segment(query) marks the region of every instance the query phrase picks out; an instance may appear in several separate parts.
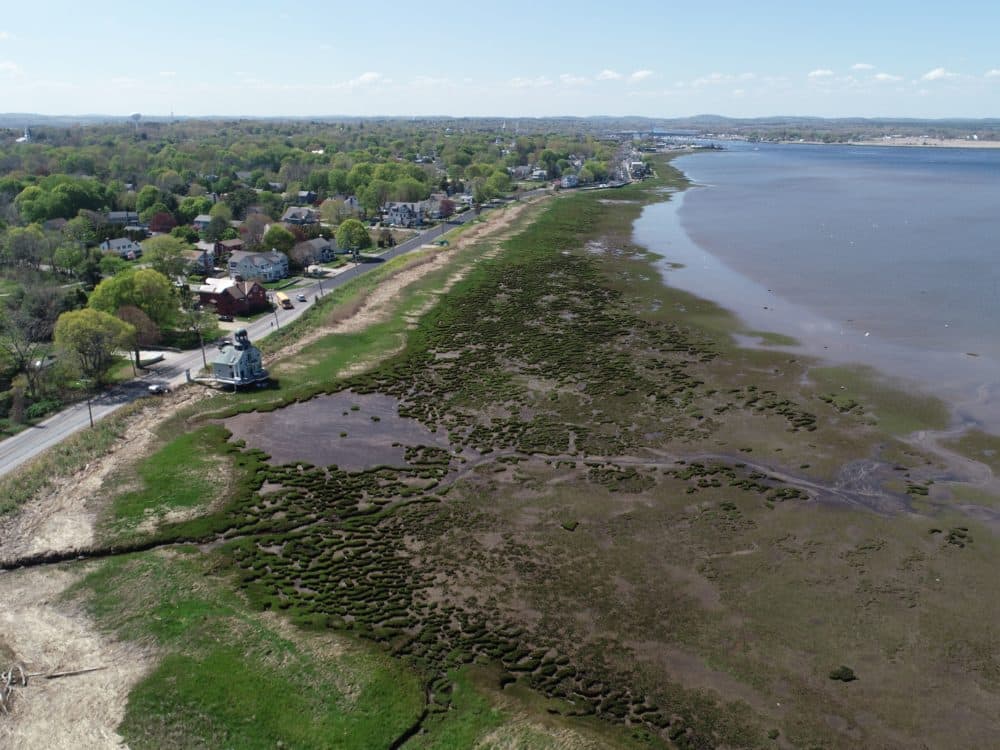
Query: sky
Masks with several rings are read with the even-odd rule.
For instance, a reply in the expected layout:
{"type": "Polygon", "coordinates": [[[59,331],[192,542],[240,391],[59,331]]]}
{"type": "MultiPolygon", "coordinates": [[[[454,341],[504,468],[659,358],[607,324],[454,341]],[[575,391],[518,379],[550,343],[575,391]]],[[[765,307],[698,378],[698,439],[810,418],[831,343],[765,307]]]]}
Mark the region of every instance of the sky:
{"type": "Polygon", "coordinates": [[[803,115],[830,117],[1000,117],[1000,2],[938,3],[842,0],[835,3],[638,0],[609,2],[551,0],[475,2],[267,2],[260,0],[156,3],[47,0],[9,0],[0,14],[0,111],[49,114],[291,116],[354,115],[546,116],[633,115],[668,118],[710,113],[736,117],[803,115]]]}

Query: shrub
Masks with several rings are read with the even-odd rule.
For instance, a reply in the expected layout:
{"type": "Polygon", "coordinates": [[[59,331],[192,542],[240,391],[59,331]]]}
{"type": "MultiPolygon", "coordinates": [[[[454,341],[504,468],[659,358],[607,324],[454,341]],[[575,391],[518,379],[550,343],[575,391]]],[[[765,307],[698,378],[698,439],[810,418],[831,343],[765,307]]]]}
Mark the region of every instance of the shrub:
{"type": "Polygon", "coordinates": [[[843,682],[848,682],[856,680],[857,678],[852,668],[843,665],[829,673],[829,678],[833,680],[839,680],[843,682]]]}

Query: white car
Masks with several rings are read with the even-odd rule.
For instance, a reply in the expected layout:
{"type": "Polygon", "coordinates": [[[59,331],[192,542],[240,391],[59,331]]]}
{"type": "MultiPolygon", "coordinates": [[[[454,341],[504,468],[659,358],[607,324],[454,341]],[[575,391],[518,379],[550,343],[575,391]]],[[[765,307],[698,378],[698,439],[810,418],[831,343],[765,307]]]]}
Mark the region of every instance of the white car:
{"type": "Polygon", "coordinates": [[[158,384],[152,384],[148,386],[148,390],[150,394],[155,395],[164,395],[170,393],[170,388],[165,384],[158,384]]]}
{"type": "Polygon", "coordinates": [[[296,297],[297,302],[306,302],[307,300],[306,295],[303,293],[298,293],[296,297]]]}

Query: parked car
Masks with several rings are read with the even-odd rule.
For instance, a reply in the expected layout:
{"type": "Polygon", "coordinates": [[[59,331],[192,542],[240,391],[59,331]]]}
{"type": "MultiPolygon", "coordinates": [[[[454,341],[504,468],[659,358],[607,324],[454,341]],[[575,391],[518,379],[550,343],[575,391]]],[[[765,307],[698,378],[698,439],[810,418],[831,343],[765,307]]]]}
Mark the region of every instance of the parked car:
{"type": "Polygon", "coordinates": [[[152,384],[148,386],[149,394],[158,395],[163,395],[167,394],[171,391],[168,385],[162,384],[156,383],[158,384],[152,384]]]}
{"type": "Polygon", "coordinates": [[[217,317],[218,321],[225,322],[233,322],[234,320],[233,316],[228,314],[219,314],[217,317]]]}

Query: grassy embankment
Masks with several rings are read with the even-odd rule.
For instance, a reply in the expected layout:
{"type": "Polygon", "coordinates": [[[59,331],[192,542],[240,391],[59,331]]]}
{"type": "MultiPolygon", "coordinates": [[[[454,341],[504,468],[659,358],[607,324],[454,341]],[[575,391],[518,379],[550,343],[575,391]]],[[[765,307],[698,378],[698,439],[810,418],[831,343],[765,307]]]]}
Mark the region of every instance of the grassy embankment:
{"type": "MultiPolygon", "coordinates": [[[[216,449],[242,463],[226,508],[159,530],[164,537],[224,530],[234,540],[215,553],[188,558],[213,573],[200,583],[220,596],[235,576],[238,606],[282,611],[301,625],[381,643],[400,675],[418,675],[431,700],[423,746],[456,747],[511,731],[544,744],[563,731],[620,743],[743,746],[766,746],[784,735],[798,746],[848,747],[981,742],[995,729],[996,637],[976,626],[1000,615],[989,592],[998,549],[987,528],[942,509],[935,518],[898,512],[925,492],[935,469],[886,433],[940,419],[935,406],[909,400],[847,372],[820,370],[786,353],[737,349],[725,334],[737,324],[720,308],[659,284],[647,250],[631,246],[629,226],[650,191],[641,186],[616,192],[613,208],[592,195],[566,197],[505,243],[503,255],[480,262],[405,338],[406,349],[370,373],[336,380],[357,357],[371,361],[401,346],[410,312],[421,309],[447,270],[401,299],[389,323],[310,345],[296,362],[277,365],[282,390],[213,400],[212,413],[267,407],[344,386],[394,395],[402,412],[450,435],[453,453],[411,449],[409,467],[348,474],[309,466],[268,467],[252,452],[216,441],[216,449]],[[844,466],[881,458],[895,464],[899,492],[884,491],[884,475],[843,473],[844,466]],[[840,663],[852,665],[861,679],[847,685],[827,677],[840,663]],[[634,728],[608,739],[594,715],[614,726],[627,718],[634,728]],[[948,711],[966,705],[973,720],[957,721],[948,711]]],[[[171,690],[160,667],[138,690],[150,694],[148,734],[137,731],[131,707],[124,730],[135,747],[164,741],[185,702],[210,700],[223,677],[215,662],[194,655],[213,648],[219,634],[198,635],[196,618],[171,618],[180,636],[166,648],[195,672],[187,691],[171,690]]],[[[252,701],[212,712],[196,735],[206,744],[253,714],[252,701]]],[[[151,458],[147,476],[199,445],[192,439],[151,458]]],[[[118,608],[142,613],[149,606],[125,584],[118,608]]],[[[171,555],[150,552],[165,576],[182,576],[171,555]]],[[[414,706],[401,677],[386,706],[414,706]]],[[[133,519],[160,501],[127,494],[133,519]]],[[[271,720],[261,733],[274,738],[286,730],[271,720]]],[[[348,290],[325,307],[353,304],[348,290]]]]}

